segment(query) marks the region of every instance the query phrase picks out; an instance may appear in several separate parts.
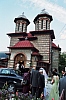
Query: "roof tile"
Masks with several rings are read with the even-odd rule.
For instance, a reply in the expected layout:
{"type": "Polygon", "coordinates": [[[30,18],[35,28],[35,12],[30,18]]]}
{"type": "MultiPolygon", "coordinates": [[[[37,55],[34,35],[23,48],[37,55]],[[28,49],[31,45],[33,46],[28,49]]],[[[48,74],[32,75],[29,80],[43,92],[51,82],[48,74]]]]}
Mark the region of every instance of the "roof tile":
{"type": "Polygon", "coordinates": [[[14,47],[34,47],[34,45],[29,41],[20,41],[13,46],[14,47]]]}

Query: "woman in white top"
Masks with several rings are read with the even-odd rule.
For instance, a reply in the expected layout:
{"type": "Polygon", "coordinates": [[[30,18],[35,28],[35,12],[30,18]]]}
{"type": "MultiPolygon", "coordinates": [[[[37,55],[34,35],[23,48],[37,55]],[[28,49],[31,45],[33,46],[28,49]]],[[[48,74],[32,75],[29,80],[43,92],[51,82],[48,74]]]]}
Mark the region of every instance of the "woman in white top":
{"type": "MultiPolygon", "coordinates": [[[[43,70],[43,74],[45,77],[45,87],[47,82],[48,76],[44,68],[41,67],[39,70],[43,70]]],[[[44,88],[44,94],[43,92],[45,98],[47,96],[46,89],[46,88],[44,88]]]]}

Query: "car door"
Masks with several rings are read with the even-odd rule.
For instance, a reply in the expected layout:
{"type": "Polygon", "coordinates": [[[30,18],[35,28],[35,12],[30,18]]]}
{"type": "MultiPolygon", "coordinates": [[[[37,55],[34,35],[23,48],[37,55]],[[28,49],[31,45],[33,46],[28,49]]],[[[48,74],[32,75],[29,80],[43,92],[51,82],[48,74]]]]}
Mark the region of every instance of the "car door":
{"type": "Polygon", "coordinates": [[[8,82],[8,79],[10,71],[6,69],[2,69],[0,75],[0,88],[2,88],[6,82],[7,80],[8,82]]]}

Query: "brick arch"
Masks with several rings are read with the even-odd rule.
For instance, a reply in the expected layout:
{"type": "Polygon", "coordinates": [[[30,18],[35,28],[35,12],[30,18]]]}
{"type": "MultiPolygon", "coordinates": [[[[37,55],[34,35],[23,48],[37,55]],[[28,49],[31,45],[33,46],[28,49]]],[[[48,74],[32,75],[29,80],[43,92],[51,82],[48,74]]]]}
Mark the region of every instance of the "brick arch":
{"type": "Polygon", "coordinates": [[[25,60],[27,60],[27,56],[23,53],[21,52],[19,52],[15,54],[13,58],[13,61],[17,55],[20,54],[24,55],[25,56],[25,60]]]}

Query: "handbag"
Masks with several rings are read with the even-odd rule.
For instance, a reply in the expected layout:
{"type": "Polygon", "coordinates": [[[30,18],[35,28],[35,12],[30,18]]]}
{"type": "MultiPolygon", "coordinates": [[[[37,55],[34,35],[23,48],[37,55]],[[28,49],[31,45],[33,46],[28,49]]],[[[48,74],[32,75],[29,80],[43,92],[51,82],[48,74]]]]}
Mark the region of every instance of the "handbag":
{"type": "Polygon", "coordinates": [[[24,80],[23,79],[22,85],[27,85],[28,83],[27,77],[26,77],[28,73],[25,73],[24,76],[25,77],[27,78],[24,80]]]}
{"type": "Polygon", "coordinates": [[[27,80],[23,80],[22,85],[27,85],[28,84],[28,80],[26,79],[27,80]]]}

